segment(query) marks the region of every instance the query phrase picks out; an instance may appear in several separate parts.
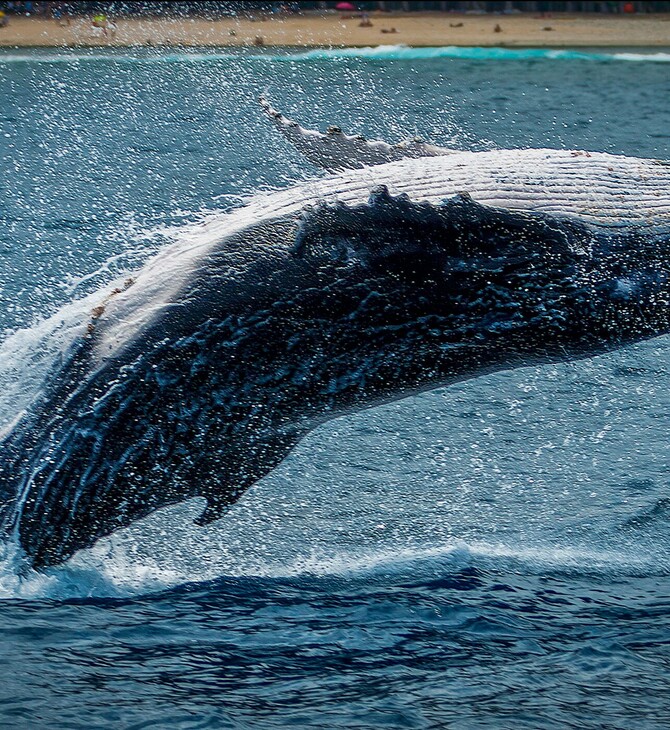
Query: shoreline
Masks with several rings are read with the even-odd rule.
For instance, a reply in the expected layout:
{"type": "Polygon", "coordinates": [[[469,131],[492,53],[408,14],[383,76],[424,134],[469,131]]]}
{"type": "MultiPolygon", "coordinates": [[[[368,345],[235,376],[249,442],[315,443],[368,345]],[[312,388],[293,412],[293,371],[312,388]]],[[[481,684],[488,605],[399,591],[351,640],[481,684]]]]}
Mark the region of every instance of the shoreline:
{"type": "Polygon", "coordinates": [[[547,18],[530,14],[508,15],[475,15],[428,13],[402,15],[371,13],[371,27],[360,27],[361,18],[335,15],[308,15],[277,17],[207,19],[201,18],[113,18],[115,28],[106,35],[86,17],[74,17],[68,26],[51,19],[9,16],[9,24],[0,30],[0,48],[68,48],[160,46],[176,47],[242,47],[355,48],[395,45],[414,47],[443,47],[447,46],[517,48],[670,48],[670,14],[620,15],[592,15],[554,14],[547,18]]]}

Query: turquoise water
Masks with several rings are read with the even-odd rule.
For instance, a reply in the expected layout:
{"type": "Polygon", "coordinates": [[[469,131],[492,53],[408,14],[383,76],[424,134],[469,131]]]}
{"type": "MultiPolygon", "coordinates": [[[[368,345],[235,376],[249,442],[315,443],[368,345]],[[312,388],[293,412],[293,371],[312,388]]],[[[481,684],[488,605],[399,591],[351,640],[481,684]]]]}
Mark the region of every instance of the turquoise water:
{"type": "MultiPolygon", "coordinates": [[[[667,728],[670,724],[670,454],[667,435],[670,406],[670,340],[665,338],[580,363],[499,373],[328,423],[309,435],[282,465],[247,494],[223,520],[204,529],[192,526],[198,503],[167,509],[43,575],[17,575],[9,554],[0,566],[0,726],[4,728],[384,728],[667,728]]],[[[242,195],[320,174],[277,138],[255,103],[262,92],[306,126],[343,128],[394,142],[417,134],[439,145],[471,149],[534,146],[579,148],[670,159],[670,80],[667,50],[595,52],[395,48],[264,53],[155,50],[131,52],[7,51],[0,55],[0,328],[0,423],[8,423],[39,387],[39,373],[53,355],[54,320],[68,321],[68,303],[141,262],[183,225],[239,203],[242,195]]]]}

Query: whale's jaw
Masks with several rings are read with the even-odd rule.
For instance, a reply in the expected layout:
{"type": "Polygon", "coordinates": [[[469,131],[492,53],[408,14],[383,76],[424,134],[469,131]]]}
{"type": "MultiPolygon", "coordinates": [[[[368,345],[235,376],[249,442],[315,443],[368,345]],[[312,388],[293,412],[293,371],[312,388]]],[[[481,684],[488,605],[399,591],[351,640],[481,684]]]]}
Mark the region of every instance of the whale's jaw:
{"type": "Polygon", "coordinates": [[[506,368],[590,356],[669,331],[670,235],[663,228],[644,226],[604,228],[569,217],[490,208],[461,195],[441,204],[417,203],[379,188],[363,205],[321,205],[301,215],[291,214],[243,230],[209,267],[201,267],[134,340],[101,363],[98,353],[106,335],[104,318],[53,378],[43,399],[5,441],[0,483],[5,501],[3,518],[6,531],[14,533],[32,565],[39,568],[63,562],[77,550],[159,508],[198,495],[208,499],[200,523],[215,519],[251,485],[275,467],[306,432],[329,418],[422,390],[506,368]]]}

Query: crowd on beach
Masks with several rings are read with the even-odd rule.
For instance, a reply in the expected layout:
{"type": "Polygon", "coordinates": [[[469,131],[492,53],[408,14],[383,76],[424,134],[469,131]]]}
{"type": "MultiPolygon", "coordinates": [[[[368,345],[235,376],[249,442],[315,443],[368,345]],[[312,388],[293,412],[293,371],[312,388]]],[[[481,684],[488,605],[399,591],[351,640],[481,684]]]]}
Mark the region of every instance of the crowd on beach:
{"type": "Polygon", "coordinates": [[[618,0],[526,1],[413,1],[363,1],[347,3],[321,0],[297,2],[245,1],[216,2],[212,0],[162,2],[154,0],[139,1],[79,2],[72,1],[66,2],[23,0],[0,0],[0,12],[6,24],[8,16],[15,15],[62,18],[67,19],[74,16],[123,16],[202,15],[211,17],[255,13],[289,14],[307,12],[337,12],[342,6],[347,5],[360,12],[454,12],[470,14],[499,13],[504,14],[525,12],[536,13],[651,13],[670,12],[670,1],[649,1],[627,2],[618,0]]]}
{"type": "Polygon", "coordinates": [[[666,48],[670,43],[670,28],[664,18],[647,13],[670,12],[670,2],[647,2],[624,0],[544,2],[486,1],[454,2],[373,2],[369,0],[218,2],[211,0],[159,2],[153,0],[93,2],[0,0],[0,47],[19,46],[238,46],[365,47],[383,44],[425,47],[448,46],[590,47],[595,46],[653,46],[666,48]],[[547,22],[544,18],[555,15],[556,22],[547,22]]]}

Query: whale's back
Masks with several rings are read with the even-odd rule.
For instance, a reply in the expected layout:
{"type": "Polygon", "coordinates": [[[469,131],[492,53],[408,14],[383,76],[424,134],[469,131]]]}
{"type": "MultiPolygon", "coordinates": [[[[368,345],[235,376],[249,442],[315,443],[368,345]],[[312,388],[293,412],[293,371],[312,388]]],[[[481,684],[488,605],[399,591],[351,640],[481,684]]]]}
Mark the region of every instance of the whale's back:
{"type": "MultiPolygon", "coordinates": [[[[630,226],[659,228],[670,226],[670,162],[591,152],[544,149],[522,149],[455,153],[448,156],[411,159],[332,174],[277,191],[255,195],[243,206],[229,213],[214,215],[200,224],[187,229],[177,241],[160,252],[138,273],[131,288],[111,298],[99,323],[100,335],[99,358],[114,356],[168,307],[173,306],[194,276],[201,277],[213,260],[220,268],[221,250],[234,238],[233,247],[267,246],[262,236],[244,236],[245,231],[272,227],[279,220],[290,232],[273,245],[288,249],[293,245],[292,230],[297,232],[301,212],[320,203],[339,203],[351,206],[364,203],[374,188],[383,184],[392,195],[406,194],[413,201],[435,204],[461,193],[467,193],[478,203],[506,209],[575,217],[587,223],[615,228],[630,226]]],[[[231,256],[231,277],[234,273],[236,258],[234,250],[231,256]]]]}

